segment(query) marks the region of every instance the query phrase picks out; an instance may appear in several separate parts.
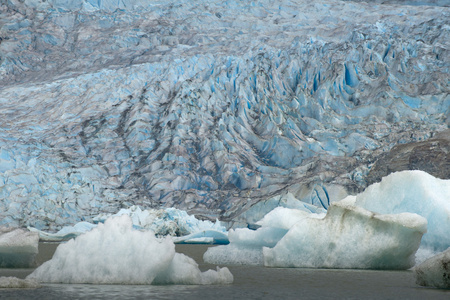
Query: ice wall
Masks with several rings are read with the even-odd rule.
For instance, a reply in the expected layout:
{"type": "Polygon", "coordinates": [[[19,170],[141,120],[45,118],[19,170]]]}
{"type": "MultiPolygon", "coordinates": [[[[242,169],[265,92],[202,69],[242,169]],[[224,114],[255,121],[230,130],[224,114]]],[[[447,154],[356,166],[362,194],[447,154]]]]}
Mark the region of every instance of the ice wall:
{"type": "Polygon", "coordinates": [[[194,260],[184,255],[175,252],[175,247],[171,239],[157,239],[151,231],[141,231],[132,229],[132,220],[128,215],[108,219],[104,224],[99,224],[98,227],[66,243],[59,245],[52,259],[46,262],[29,275],[26,279],[34,279],[40,282],[67,283],[118,284],[225,284],[233,282],[233,277],[227,268],[217,268],[217,271],[210,270],[206,272],[201,272],[194,260]]]}
{"type": "Polygon", "coordinates": [[[328,203],[362,190],[366,186],[365,175],[377,157],[397,144],[427,139],[435,133],[448,128],[449,104],[448,60],[449,50],[449,7],[386,5],[324,0],[313,1],[293,0],[248,2],[244,1],[67,1],[7,0],[0,8],[0,223],[55,231],[66,225],[89,220],[101,213],[112,213],[135,204],[145,207],[176,207],[212,220],[218,217],[231,221],[259,202],[290,192],[297,198],[309,204],[328,203]]]}

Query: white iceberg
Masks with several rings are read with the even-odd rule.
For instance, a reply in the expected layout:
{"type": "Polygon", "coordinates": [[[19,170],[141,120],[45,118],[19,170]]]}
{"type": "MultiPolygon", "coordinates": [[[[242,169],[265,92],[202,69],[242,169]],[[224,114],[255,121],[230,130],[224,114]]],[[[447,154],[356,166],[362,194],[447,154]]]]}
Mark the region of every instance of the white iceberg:
{"type": "Polygon", "coordinates": [[[202,273],[193,259],[175,252],[175,247],[171,238],[156,238],[153,232],[146,230],[137,230],[132,227],[132,219],[127,215],[107,219],[104,224],[100,224],[95,228],[66,243],[59,245],[52,259],[46,262],[29,275],[26,279],[34,279],[39,282],[60,283],[125,284],[227,284],[233,282],[233,277],[227,268],[219,268],[215,271],[211,270],[202,273]]]}
{"type": "Polygon", "coordinates": [[[16,228],[0,227],[0,268],[26,268],[33,267],[35,262],[35,257],[38,253],[38,246],[39,238],[38,234],[30,232],[24,229],[16,228]]]}
{"type": "Polygon", "coordinates": [[[419,214],[428,220],[427,232],[423,237],[421,247],[430,248],[435,251],[443,251],[450,246],[450,180],[445,180],[434,177],[422,171],[403,171],[390,174],[389,176],[384,177],[380,183],[376,183],[370,186],[363,192],[354,197],[350,196],[354,201],[356,205],[381,214],[391,214],[407,212],[419,214]]]}
{"type": "Polygon", "coordinates": [[[416,279],[416,284],[423,286],[427,286],[441,288],[450,289],[450,248],[445,251],[435,256],[428,259],[424,262],[414,268],[414,272],[416,279]]]}
{"type": "Polygon", "coordinates": [[[330,268],[375,269],[406,269],[414,266],[414,255],[419,247],[422,235],[426,232],[426,220],[417,214],[405,213],[393,215],[385,215],[377,214],[355,206],[349,201],[342,200],[331,204],[326,216],[322,219],[306,217],[297,222],[281,240],[273,248],[263,247],[264,265],[272,267],[297,267],[330,268]]]}
{"type": "Polygon", "coordinates": [[[414,265],[414,256],[420,244],[421,238],[426,231],[426,220],[417,214],[407,213],[392,215],[380,215],[352,205],[351,200],[343,200],[331,204],[326,215],[322,214],[307,213],[303,211],[278,207],[256,223],[262,226],[254,231],[247,229],[230,230],[229,235],[230,245],[209,248],[204,255],[204,260],[209,263],[266,265],[272,267],[350,268],[379,269],[407,269],[414,265]]]}

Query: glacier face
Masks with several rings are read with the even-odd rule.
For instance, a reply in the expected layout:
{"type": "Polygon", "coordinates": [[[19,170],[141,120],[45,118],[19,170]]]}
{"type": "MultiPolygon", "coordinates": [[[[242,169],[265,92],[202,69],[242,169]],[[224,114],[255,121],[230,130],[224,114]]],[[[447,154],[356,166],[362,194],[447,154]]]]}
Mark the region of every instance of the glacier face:
{"type": "Polygon", "coordinates": [[[0,10],[0,224],[54,230],[103,213],[115,213],[122,207],[137,205],[148,207],[173,206],[209,218],[234,219],[256,203],[287,192],[306,202],[327,207],[329,203],[361,190],[366,186],[365,176],[377,157],[397,144],[425,140],[448,128],[450,111],[449,82],[449,7],[397,5],[342,1],[265,1],[247,3],[242,1],[152,1],[130,0],[116,1],[54,0],[43,2],[36,0],[6,0],[0,10]]]}

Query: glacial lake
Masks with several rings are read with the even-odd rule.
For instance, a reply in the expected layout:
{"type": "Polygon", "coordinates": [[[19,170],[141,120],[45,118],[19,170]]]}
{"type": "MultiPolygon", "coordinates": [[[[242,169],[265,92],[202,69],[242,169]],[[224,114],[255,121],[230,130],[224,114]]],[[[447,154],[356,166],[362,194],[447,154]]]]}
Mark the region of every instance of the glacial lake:
{"type": "MultiPolygon", "coordinates": [[[[16,300],[27,299],[161,299],[299,299],[444,299],[450,299],[450,290],[443,290],[416,286],[412,271],[339,270],[331,269],[268,268],[256,266],[228,266],[234,277],[233,285],[194,285],[190,286],[174,285],[155,286],[151,285],[103,285],[81,284],[44,284],[40,289],[0,289],[0,299],[12,299],[16,300]]],[[[204,245],[177,245],[177,252],[183,253],[195,259],[199,265],[201,270],[215,269],[216,265],[203,264],[202,257],[208,246],[204,245]]],[[[41,243],[38,261],[41,263],[51,257],[57,245],[41,243]]],[[[0,269],[0,276],[12,276],[24,278],[34,269],[0,269]]]]}

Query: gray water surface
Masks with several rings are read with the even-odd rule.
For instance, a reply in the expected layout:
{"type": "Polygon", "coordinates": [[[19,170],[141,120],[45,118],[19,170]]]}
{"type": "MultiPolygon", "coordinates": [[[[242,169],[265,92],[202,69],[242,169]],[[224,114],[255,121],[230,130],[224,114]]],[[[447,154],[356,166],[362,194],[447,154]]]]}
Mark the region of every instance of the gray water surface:
{"type": "MultiPolygon", "coordinates": [[[[409,271],[340,270],[284,268],[268,268],[253,266],[228,266],[234,277],[234,284],[226,285],[202,286],[198,285],[189,286],[173,285],[156,286],[136,285],[101,285],[79,284],[44,284],[42,288],[36,289],[8,289],[0,290],[0,299],[126,299],[291,299],[446,299],[450,299],[450,290],[443,290],[419,287],[415,283],[413,273],[409,271]]],[[[203,264],[202,255],[208,246],[202,245],[177,245],[177,252],[182,252],[195,259],[203,271],[215,267],[214,265],[203,264]]],[[[10,276],[23,277],[32,272],[33,269],[6,270],[0,268],[0,276],[10,276]]],[[[47,258],[55,246],[41,245],[39,260],[47,251],[47,258]],[[46,247],[50,249],[41,250],[46,247]]]]}

